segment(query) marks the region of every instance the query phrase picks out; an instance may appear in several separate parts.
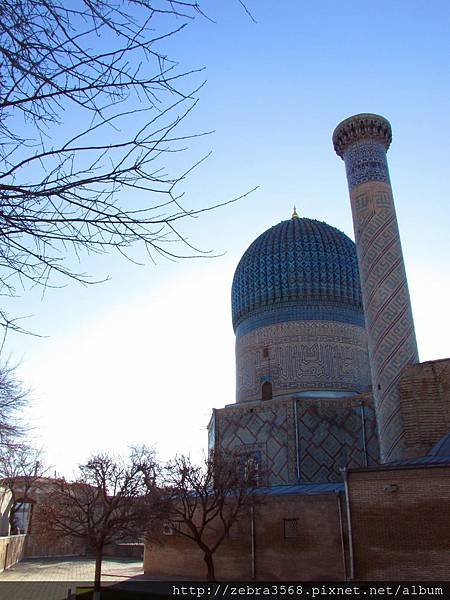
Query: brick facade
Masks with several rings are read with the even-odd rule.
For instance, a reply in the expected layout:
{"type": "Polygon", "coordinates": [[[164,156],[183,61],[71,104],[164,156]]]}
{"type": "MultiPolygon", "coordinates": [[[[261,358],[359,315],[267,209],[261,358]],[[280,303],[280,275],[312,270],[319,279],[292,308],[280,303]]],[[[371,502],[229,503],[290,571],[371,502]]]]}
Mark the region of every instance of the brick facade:
{"type": "Polygon", "coordinates": [[[444,359],[425,362],[409,366],[404,373],[399,384],[400,399],[405,432],[406,457],[424,456],[450,429],[450,359],[444,359]]]}
{"type": "Polygon", "coordinates": [[[449,517],[450,495],[450,459],[446,466],[414,466],[350,472],[348,478],[354,557],[354,580],[408,580],[412,581],[431,580],[448,580],[450,575],[450,521],[449,517]]]}
{"type": "MultiPolygon", "coordinates": [[[[266,497],[263,504],[255,507],[254,514],[254,554],[252,554],[252,528],[250,511],[242,515],[239,523],[234,525],[229,536],[218,549],[214,559],[216,575],[219,580],[251,580],[254,573],[255,580],[307,581],[312,580],[344,580],[343,543],[341,535],[339,502],[343,505],[343,499],[333,492],[320,494],[293,494],[282,496],[271,495],[266,497]],[[288,539],[285,538],[285,520],[295,521],[294,535],[288,539]]],[[[205,578],[206,571],[201,552],[195,543],[179,535],[164,535],[162,544],[146,545],[144,557],[144,570],[146,574],[165,576],[180,576],[188,578],[205,578]]]]}
{"type": "MultiPolygon", "coordinates": [[[[348,471],[348,513],[346,497],[337,484],[335,490],[328,493],[295,493],[284,495],[269,494],[265,498],[263,504],[256,506],[254,513],[254,544],[252,553],[252,528],[250,511],[243,515],[215,555],[216,576],[220,580],[256,580],[291,581],[407,581],[448,581],[450,573],[450,521],[448,517],[450,502],[450,458],[445,465],[404,465],[348,471]]],[[[178,535],[164,536],[162,544],[146,545],[144,557],[144,572],[156,576],[180,576],[188,579],[205,578],[206,570],[202,555],[195,543],[178,535]]]]}
{"type": "Polygon", "coordinates": [[[336,493],[318,495],[294,495],[283,497],[276,497],[259,508],[256,524],[256,579],[262,579],[287,581],[292,580],[304,581],[319,580],[345,580],[342,549],[343,540],[341,539],[338,502],[342,500],[336,493]],[[297,539],[284,539],[284,519],[297,519],[297,539]]]}

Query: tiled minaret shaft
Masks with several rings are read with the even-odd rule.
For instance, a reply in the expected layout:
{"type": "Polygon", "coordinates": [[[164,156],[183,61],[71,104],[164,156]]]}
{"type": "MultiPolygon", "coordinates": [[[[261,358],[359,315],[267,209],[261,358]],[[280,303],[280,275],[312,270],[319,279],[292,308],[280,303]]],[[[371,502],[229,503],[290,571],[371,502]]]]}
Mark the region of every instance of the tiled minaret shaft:
{"type": "Polygon", "coordinates": [[[390,123],[381,116],[370,114],[361,114],[349,118],[340,123],[333,134],[333,143],[336,152],[345,162],[353,219],[368,339],[368,344],[379,434],[381,461],[387,462],[406,457],[403,423],[398,387],[399,378],[407,365],[419,361],[409,294],[386,156],[392,137],[390,123]]]}

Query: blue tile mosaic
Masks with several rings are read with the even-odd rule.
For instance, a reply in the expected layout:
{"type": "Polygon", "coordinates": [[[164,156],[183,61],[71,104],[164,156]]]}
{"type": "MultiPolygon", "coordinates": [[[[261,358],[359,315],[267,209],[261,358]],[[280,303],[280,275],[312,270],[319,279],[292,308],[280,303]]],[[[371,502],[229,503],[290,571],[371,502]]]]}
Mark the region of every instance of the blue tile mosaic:
{"type": "Polygon", "coordinates": [[[365,324],[363,312],[345,304],[331,303],[325,303],[321,301],[312,300],[310,301],[287,302],[264,307],[257,312],[250,315],[237,326],[235,333],[237,338],[259,328],[278,323],[282,323],[292,321],[314,320],[315,321],[332,321],[360,326],[364,328],[365,324]]]}
{"type": "MultiPolygon", "coordinates": [[[[358,266],[354,242],[339,230],[323,222],[305,218],[295,218],[282,222],[266,231],[255,240],[241,258],[234,276],[232,288],[232,310],[234,331],[250,318],[254,324],[260,318],[263,325],[284,320],[309,319],[334,320],[359,324],[364,323],[358,266]],[[276,313],[281,310],[284,314],[278,318],[276,313]]],[[[248,327],[253,327],[249,321],[248,327]]]]}
{"type": "Polygon", "coordinates": [[[385,146],[381,143],[370,140],[364,140],[353,144],[348,147],[344,154],[344,158],[349,188],[351,192],[356,186],[369,181],[382,181],[390,184],[389,174],[385,146]]]}

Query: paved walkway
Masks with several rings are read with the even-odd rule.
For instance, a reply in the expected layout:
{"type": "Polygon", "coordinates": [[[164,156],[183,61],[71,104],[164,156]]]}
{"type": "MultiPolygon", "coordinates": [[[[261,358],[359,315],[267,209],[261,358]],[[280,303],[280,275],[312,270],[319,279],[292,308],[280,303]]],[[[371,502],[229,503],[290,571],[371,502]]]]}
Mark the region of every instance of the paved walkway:
{"type": "MultiPolygon", "coordinates": [[[[26,559],[0,574],[0,600],[66,600],[69,587],[73,592],[77,582],[92,582],[94,577],[95,563],[94,559],[78,558],[60,558],[26,559]]],[[[153,580],[143,574],[142,560],[112,558],[108,557],[104,559],[102,566],[102,582],[110,584],[114,582],[118,583],[131,578],[136,579],[153,580]]]]}
{"type": "MultiPolygon", "coordinates": [[[[93,581],[95,569],[95,559],[72,557],[70,558],[57,558],[25,559],[0,574],[0,581],[93,581]]],[[[102,580],[106,582],[143,575],[143,567],[142,560],[112,558],[108,557],[103,560],[102,567],[102,580]]]]}

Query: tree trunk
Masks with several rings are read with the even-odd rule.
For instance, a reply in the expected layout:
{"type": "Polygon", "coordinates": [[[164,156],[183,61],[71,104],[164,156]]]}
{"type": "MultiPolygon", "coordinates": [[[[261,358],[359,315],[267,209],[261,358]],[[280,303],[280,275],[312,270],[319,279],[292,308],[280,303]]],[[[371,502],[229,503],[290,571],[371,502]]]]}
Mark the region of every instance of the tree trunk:
{"type": "Polygon", "coordinates": [[[204,560],[207,566],[207,580],[210,581],[216,581],[215,576],[213,557],[213,555],[209,552],[205,552],[204,555],[204,560]]]}
{"type": "Polygon", "coordinates": [[[95,570],[94,585],[94,589],[93,600],[100,600],[101,584],[101,572],[103,552],[103,545],[96,547],[95,558],[95,570]]]}

